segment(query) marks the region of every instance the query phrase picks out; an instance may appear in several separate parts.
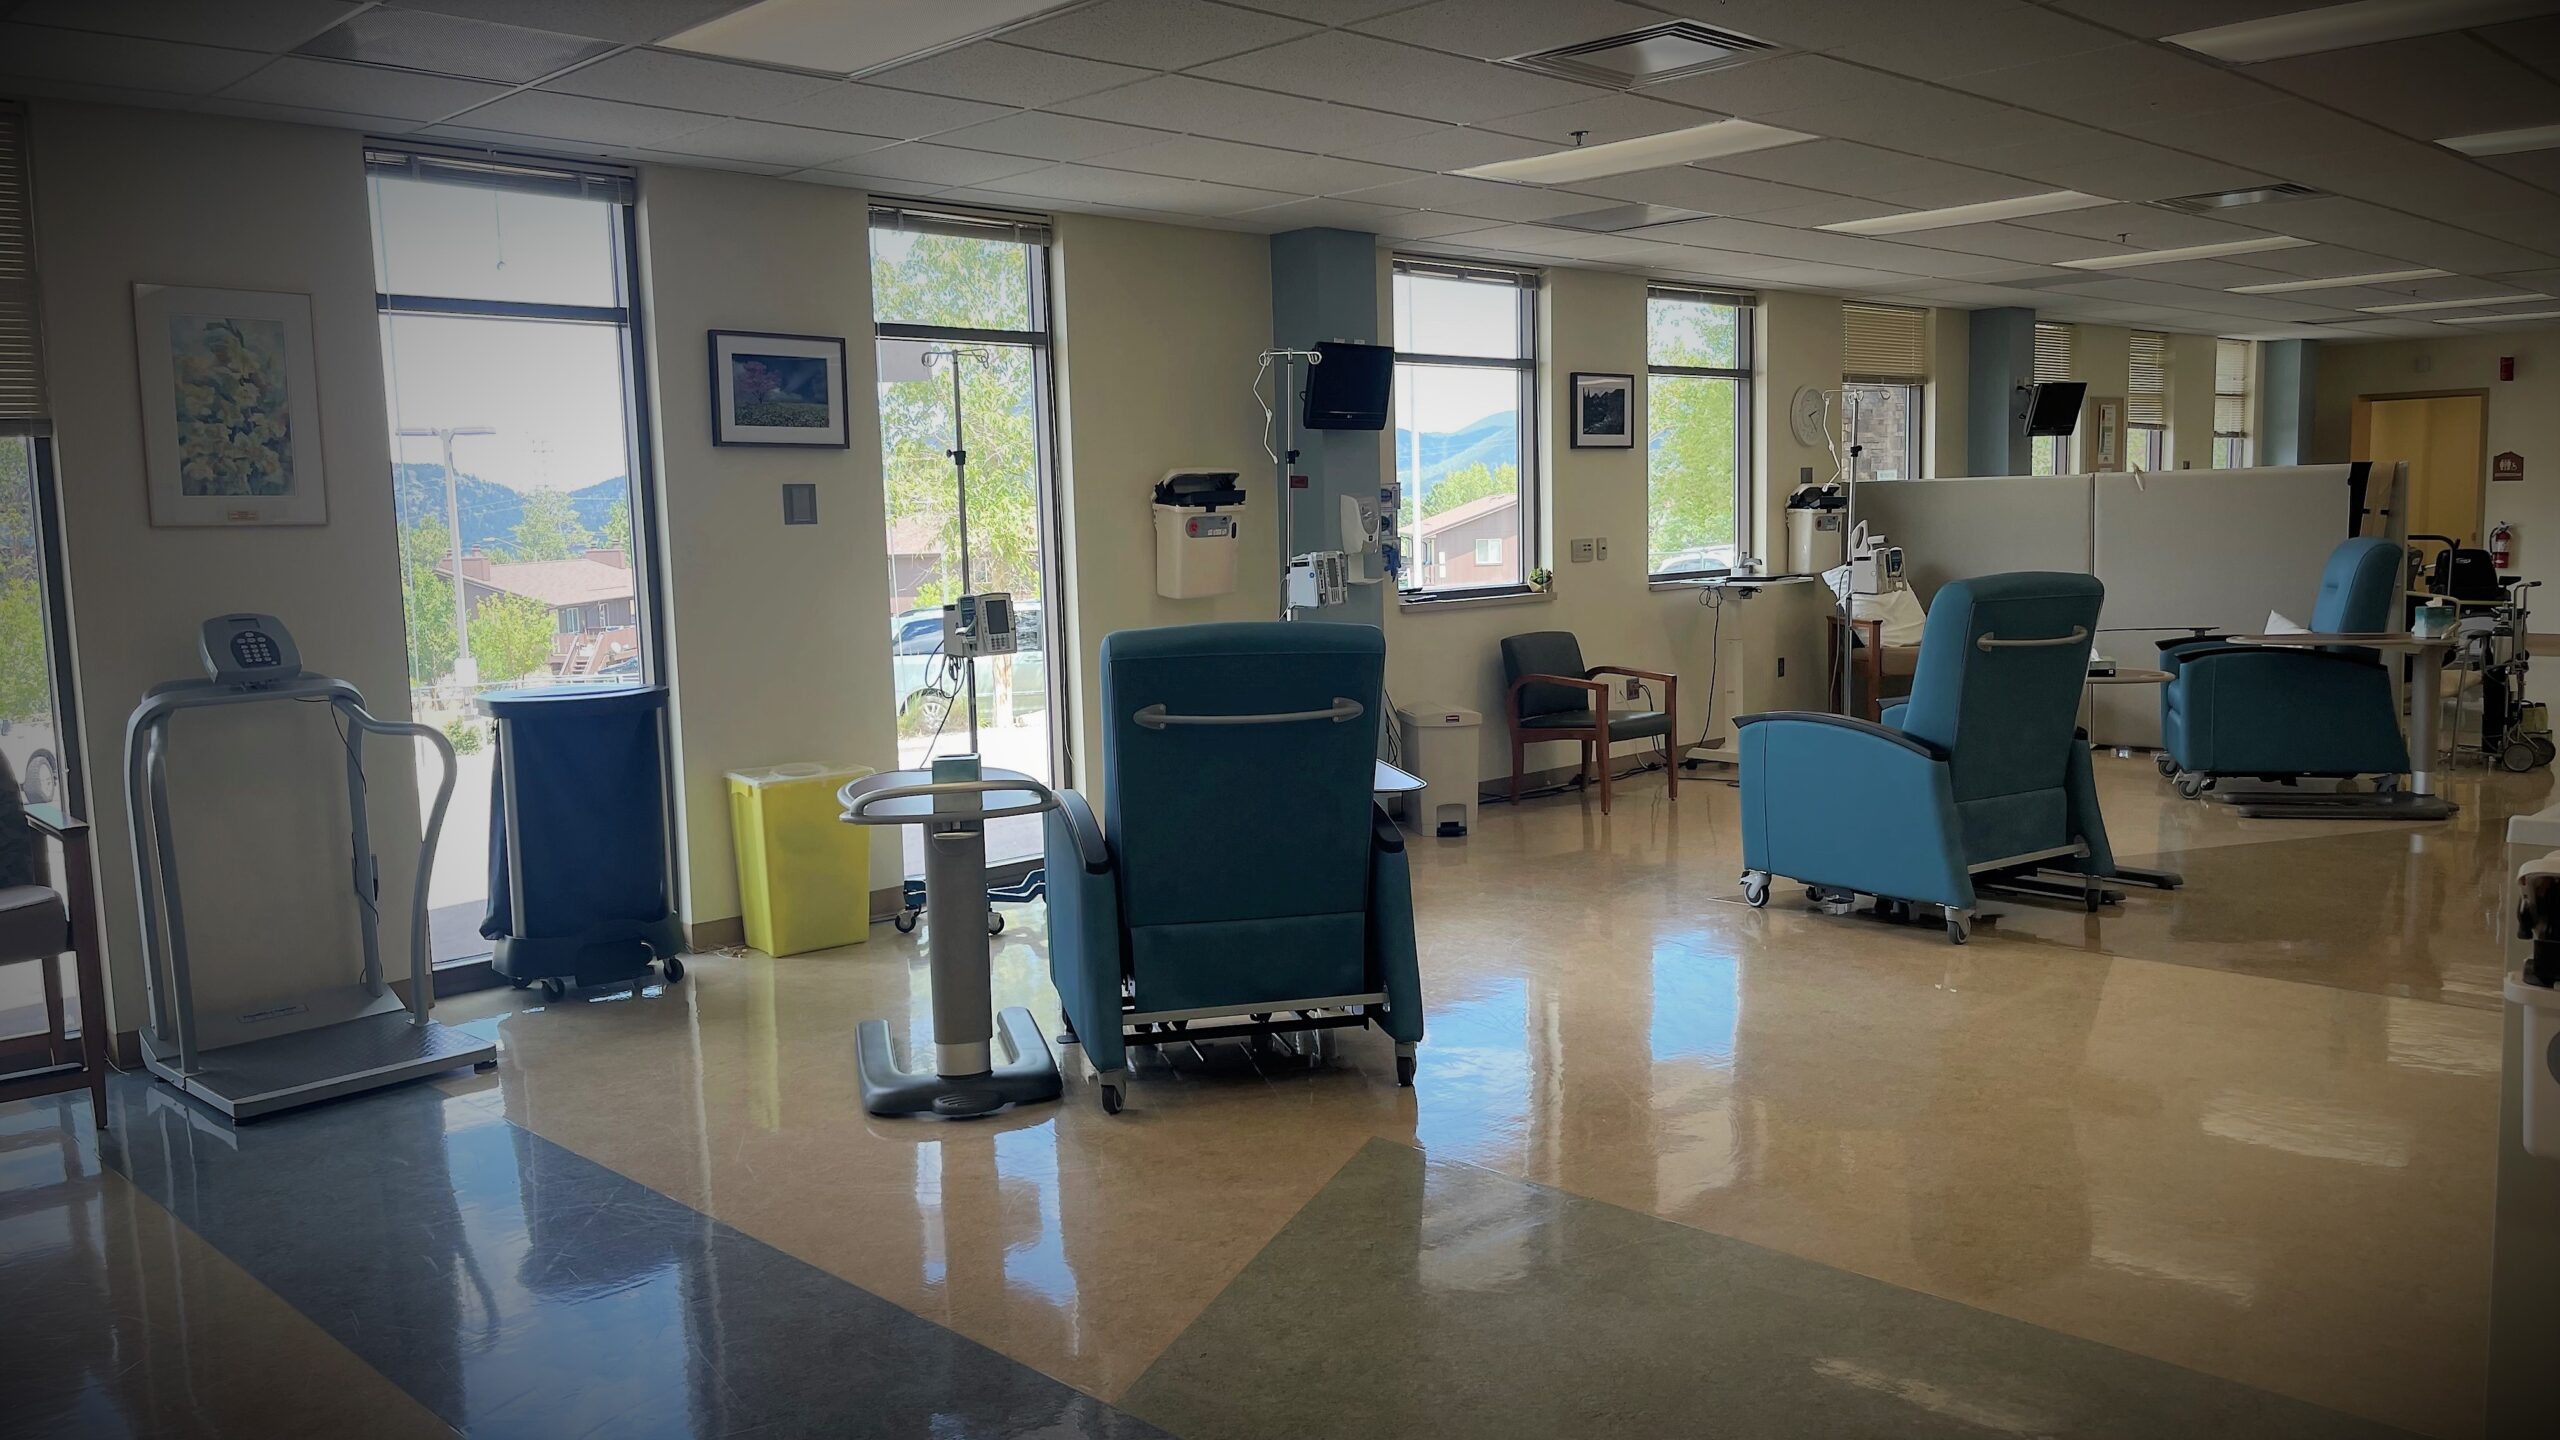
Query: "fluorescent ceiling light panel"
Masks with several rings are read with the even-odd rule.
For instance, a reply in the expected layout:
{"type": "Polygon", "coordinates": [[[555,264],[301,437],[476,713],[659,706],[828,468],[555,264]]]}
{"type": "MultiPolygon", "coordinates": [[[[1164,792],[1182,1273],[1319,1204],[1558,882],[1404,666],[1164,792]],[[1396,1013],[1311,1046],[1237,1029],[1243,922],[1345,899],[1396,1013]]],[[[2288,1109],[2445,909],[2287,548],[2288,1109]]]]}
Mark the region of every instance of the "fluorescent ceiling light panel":
{"type": "Polygon", "coordinates": [[[1815,228],[1827,231],[1857,235],[1886,235],[1978,224],[2106,206],[2119,203],[2109,198],[2065,190],[1999,200],[1826,224],[1815,228]]]}
{"type": "Polygon", "coordinates": [[[2446,317],[2436,323],[2451,324],[2486,324],[2519,321],[2540,321],[2560,319],[2560,311],[2535,311],[2495,315],[2446,317]]]}
{"type": "Polygon", "coordinates": [[[2268,236],[2257,239],[2097,257],[2057,262],[2060,267],[2083,270],[2112,270],[2310,246],[2312,241],[2286,236],[2268,236]]]}
{"type": "Polygon", "coordinates": [[[2234,64],[2249,64],[2471,28],[2550,13],[2548,0],[2358,0],[2348,3],[2164,36],[2166,42],[2234,64]]]}
{"type": "Polygon", "coordinates": [[[973,0],[967,4],[951,4],[944,0],[872,0],[851,6],[839,0],[762,0],[659,42],[662,47],[801,69],[850,75],[952,45],[1061,7],[1063,0],[973,0]]]}
{"type": "Polygon", "coordinates": [[[1477,178],[1539,184],[1568,183],[1753,152],[1813,140],[1812,135],[1740,119],[1730,119],[1674,131],[1605,144],[1580,147],[1483,165],[1455,172],[1477,178]]]}
{"type": "Polygon", "coordinates": [[[2560,148],[2560,125],[2546,125],[2526,128],[2446,138],[2435,142],[2442,146],[2471,156],[2491,156],[2560,148]]]}
{"type": "Polygon", "coordinates": [[[2443,269],[2420,268],[2412,269],[2233,287],[2229,287],[2228,294],[2277,294],[2393,283],[2445,277],[2451,273],[2443,269]]]}
{"type": "Polygon", "coordinates": [[[2554,297],[2540,293],[2523,293],[2519,294],[2424,302],[2399,303],[2379,306],[2359,307],[2359,313],[2380,314],[2397,314],[2438,309],[2469,308],[2501,304],[2548,300],[2554,297]]]}

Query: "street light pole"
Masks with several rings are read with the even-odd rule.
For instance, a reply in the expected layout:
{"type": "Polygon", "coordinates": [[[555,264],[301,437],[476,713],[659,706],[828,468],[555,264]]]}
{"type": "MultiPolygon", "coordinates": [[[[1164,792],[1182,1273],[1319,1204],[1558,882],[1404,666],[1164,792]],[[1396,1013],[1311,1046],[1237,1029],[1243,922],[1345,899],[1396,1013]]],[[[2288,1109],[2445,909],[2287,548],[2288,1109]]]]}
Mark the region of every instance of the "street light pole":
{"type": "Polygon", "coordinates": [[[468,426],[460,427],[402,427],[397,433],[404,437],[435,438],[440,441],[446,495],[455,626],[458,645],[455,679],[466,687],[477,684],[476,659],[471,653],[463,560],[463,540],[459,525],[458,480],[454,459],[454,442],[457,436],[492,436],[498,433],[494,427],[468,426]]]}

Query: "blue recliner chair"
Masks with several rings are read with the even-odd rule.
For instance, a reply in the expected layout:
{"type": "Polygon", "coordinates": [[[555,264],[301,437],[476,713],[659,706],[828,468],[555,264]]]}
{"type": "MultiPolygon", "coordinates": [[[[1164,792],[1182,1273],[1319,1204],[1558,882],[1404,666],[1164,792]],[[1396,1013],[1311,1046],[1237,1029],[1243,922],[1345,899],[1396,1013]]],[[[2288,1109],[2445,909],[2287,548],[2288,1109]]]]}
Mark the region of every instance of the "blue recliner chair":
{"type": "Polygon", "coordinates": [[[1943,909],[1950,940],[1967,940],[1976,907],[1976,877],[2053,865],[2081,873],[2083,903],[2093,910],[2102,896],[2096,881],[2113,870],[2085,738],[2075,727],[2104,588],[2087,575],[2029,572],[1951,582],[1931,602],[1909,701],[1886,710],[1883,723],[1825,713],[1785,712],[1740,716],[1745,900],[1766,905],[1774,875],[1802,880],[1824,899],[1870,894],[1886,905],[1932,904],[1943,909]]]}
{"type": "Polygon", "coordinates": [[[1396,1042],[1398,1082],[1410,1085],[1423,1021],[1407,862],[1400,833],[1372,798],[1385,640],[1376,628],[1344,624],[1267,622],[1193,625],[1110,634],[1100,648],[1105,801],[1100,825],[1083,796],[1068,790],[1045,819],[1051,970],[1070,1028],[1099,1076],[1105,1111],[1118,1112],[1124,1095],[1127,1046],[1298,1031],[1308,1054],[1322,1056],[1331,1029],[1375,1023],[1396,1042]]]}
{"type": "MultiPolygon", "coordinates": [[[[2162,643],[2162,665],[2173,677],[2162,688],[2162,768],[2191,799],[2216,777],[2241,776],[2279,780],[2308,776],[2398,775],[2409,766],[2387,664],[2375,651],[2357,647],[2287,648],[2233,644],[2206,636],[2162,643]]],[[[2357,538],[2339,544],[2324,569],[2309,628],[2325,633],[2377,633],[2397,630],[2405,573],[2404,548],[2384,538],[2357,538]]]]}

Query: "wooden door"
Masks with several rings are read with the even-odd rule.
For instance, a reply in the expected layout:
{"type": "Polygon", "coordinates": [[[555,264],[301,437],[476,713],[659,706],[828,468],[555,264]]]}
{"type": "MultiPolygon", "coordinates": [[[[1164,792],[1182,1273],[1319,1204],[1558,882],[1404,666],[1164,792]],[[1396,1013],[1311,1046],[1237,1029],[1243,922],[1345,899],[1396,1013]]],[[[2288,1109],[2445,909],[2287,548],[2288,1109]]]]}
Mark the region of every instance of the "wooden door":
{"type": "Polygon", "coordinates": [[[2353,420],[2354,457],[2379,462],[2406,461],[2409,466],[2409,533],[2451,536],[2470,548],[2483,544],[2483,488],[2485,481],[2485,418],[2483,398],[2474,394],[2403,399],[2359,400],[2353,420]]]}

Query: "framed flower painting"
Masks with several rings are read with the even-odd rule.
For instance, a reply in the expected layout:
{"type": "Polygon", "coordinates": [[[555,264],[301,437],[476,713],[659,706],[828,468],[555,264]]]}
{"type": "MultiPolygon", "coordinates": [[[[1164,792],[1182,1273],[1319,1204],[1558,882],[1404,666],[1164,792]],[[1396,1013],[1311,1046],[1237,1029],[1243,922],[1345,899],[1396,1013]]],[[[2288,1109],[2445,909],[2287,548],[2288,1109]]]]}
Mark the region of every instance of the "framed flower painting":
{"type": "Polygon", "coordinates": [[[327,514],[310,304],[308,295],[136,285],[135,292],[137,347],[151,522],[161,526],[287,525],[326,524],[327,514]]]}

